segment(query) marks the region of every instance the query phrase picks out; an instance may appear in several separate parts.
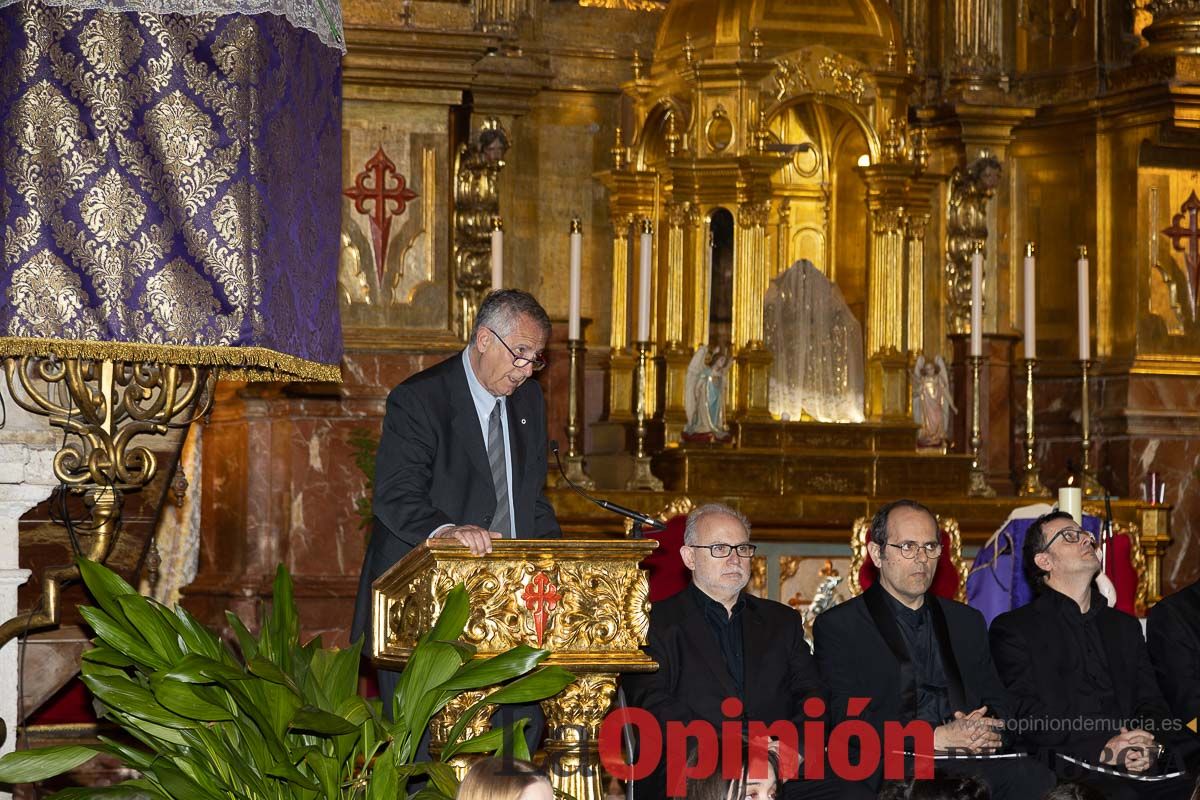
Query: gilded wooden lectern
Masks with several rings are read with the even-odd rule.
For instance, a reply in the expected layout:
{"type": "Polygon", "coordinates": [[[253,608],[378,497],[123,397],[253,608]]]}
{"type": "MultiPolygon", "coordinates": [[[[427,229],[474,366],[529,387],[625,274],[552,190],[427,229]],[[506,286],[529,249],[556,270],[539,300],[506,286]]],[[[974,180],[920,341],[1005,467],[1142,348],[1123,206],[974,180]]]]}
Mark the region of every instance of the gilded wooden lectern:
{"type": "MultiPolygon", "coordinates": [[[[618,673],[652,671],[657,665],[641,651],[648,631],[648,583],[637,564],[658,545],[654,540],[564,540],[544,539],[498,540],[491,555],[478,557],[456,542],[433,538],[415,549],[373,583],[373,659],[378,667],[402,670],[419,636],[432,627],[450,590],[459,583],[466,585],[472,609],[463,637],[485,657],[521,644],[547,649],[551,654],[542,664],[562,666],[578,676],[574,683],[542,704],[547,722],[546,752],[554,787],[580,800],[601,800],[604,795],[598,751],[598,729],[612,702],[618,673]]],[[[431,747],[436,753],[459,716],[486,693],[477,691],[459,697],[431,722],[431,747]]],[[[491,710],[483,711],[471,724],[472,735],[488,729],[491,710]]]]}

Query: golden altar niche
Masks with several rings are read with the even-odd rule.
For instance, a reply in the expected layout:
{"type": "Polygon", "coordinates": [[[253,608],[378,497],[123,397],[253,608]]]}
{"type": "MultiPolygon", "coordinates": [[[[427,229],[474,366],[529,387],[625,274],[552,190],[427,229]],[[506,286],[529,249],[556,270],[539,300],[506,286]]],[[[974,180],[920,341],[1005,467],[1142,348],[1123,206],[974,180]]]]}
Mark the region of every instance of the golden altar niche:
{"type": "MultiPolygon", "coordinates": [[[[652,671],[658,667],[642,650],[648,631],[648,583],[637,564],[658,545],[654,540],[497,540],[490,555],[476,557],[454,540],[430,539],[412,551],[373,584],[372,660],[380,668],[402,670],[419,636],[432,628],[451,589],[460,582],[467,588],[471,609],[463,640],[476,647],[479,657],[493,655],[520,644],[551,651],[543,665],[557,665],[572,671],[578,678],[558,695],[543,702],[547,732],[545,750],[553,787],[581,800],[600,800],[604,795],[598,751],[599,726],[610,709],[619,673],[652,671]]],[[[431,722],[431,751],[438,752],[456,718],[485,694],[471,691],[454,699],[431,722]]],[[[471,723],[471,733],[480,733],[490,726],[486,710],[471,723]]]]}
{"type": "Polygon", "coordinates": [[[609,169],[598,176],[608,189],[614,230],[608,422],[631,420],[636,318],[636,271],[642,257],[644,221],[653,229],[649,402],[663,444],[677,443],[685,423],[685,369],[697,347],[725,346],[735,355],[727,390],[731,420],[770,421],[767,383],[773,357],[764,345],[763,298],[770,280],[797,260],[806,257],[838,286],[866,333],[866,414],[872,421],[906,419],[909,412],[909,354],[923,350],[924,234],[939,176],[926,173],[927,152],[921,136],[908,132],[908,96],[916,84],[897,19],[882,0],[854,0],[836,12],[817,0],[773,0],[754,4],[723,0],[683,0],[668,6],[649,67],[635,61],[632,80],[622,86],[633,133],[627,146],[619,135],[609,169]],[[713,247],[714,221],[728,214],[734,219],[729,270],[721,270],[722,254],[713,247]],[[713,319],[714,297],[731,296],[729,320],[713,319]]]}

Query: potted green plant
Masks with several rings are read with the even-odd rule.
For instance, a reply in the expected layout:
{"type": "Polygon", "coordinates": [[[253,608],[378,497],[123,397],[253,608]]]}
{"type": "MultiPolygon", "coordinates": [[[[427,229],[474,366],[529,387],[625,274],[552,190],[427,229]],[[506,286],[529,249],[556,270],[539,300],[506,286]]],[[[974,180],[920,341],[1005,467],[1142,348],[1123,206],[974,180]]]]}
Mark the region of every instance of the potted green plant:
{"type": "Polygon", "coordinates": [[[43,780],[75,768],[99,753],[113,754],[142,776],[114,786],[65,789],[52,796],[60,800],[107,798],[181,800],[393,800],[408,796],[407,782],[415,776],[428,776],[427,785],[412,797],[433,800],[453,798],[458,786],[452,768],[444,761],[416,762],[418,744],[432,717],[461,692],[498,686],[456,721],[440,758],[497,751],[506,739],[525,757],[522,722],[475,737],[463,737],[466,727],[485,704],[534,702],[554,695],[574,679],[561,667],[537,667],[548,651],[519,646],[487,659],[475,659],[475,649],[460,640],[469,612],[468,594],[460,584],[449,594],[434,628],[421,636],[395,690],[392,722],[384,719],[381,702],[364,700],[356,691],[361,642],[346,649],[324,648],[318,638],[301,646],[291,578],[282,565],[277,572],[271,609],[263,613],[257,637],[233,613],[227,615],[238,640],[238,653],[181,607],[173,610],[142,596],[114,572],[94,562],[80,559],[81,574],[97,606],[80,609],[95,633],[95,647],[83,654],[82,678],[110,718],[139,744],[135,746],[102,736],[96,745],[69,745],[9,753],[0,759],[0,782],[14,784],[43,780]]]}

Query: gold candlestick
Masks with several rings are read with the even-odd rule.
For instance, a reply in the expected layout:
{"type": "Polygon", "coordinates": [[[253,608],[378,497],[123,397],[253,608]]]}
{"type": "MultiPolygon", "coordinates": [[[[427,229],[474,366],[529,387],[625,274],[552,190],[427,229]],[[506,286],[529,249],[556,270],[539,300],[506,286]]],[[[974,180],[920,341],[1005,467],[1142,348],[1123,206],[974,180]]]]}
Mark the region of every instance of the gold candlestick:
{"type": "Polygon", "coordinates": [[[586,350],[582,339],[570,339],[567,344],[569,357],[568,412],[567,435],[567,451],[564,468],[568,480],[580,487],[589,490],[595,488],[595,482],[585,471],[582,464],[582,456],[577,449],[577,441],[580,428],[578,410],[578,393],[579,367],[586,350]]]}
{"type": "Polygon", "coordinates": [[[627,490],[640,490],[663,491],[663,484],[651,471],[650,459],[645,450],[647,386],[647,365],[649,345],[647,341],[638,341],[637,346],[638,352],[637,379],[636,450],[633,473],[626,485],[627,490]]]}
{"type": "Polygon", "coordinates": [[[996,497],[995,491],[987,482],[983,471],[980,466],[979,454],[981,445],[980,414],[980,371],[983,360],[982,356],[970,356],[972,375],[972,419],[970,444],[972,457],[968,486],[968,496],[975,497],[996,497]]]}
{"type": "Polygon", "coordinates": [[[1039,470],[1035,462],[1034,404],[1033,381],[1036,359],[1026,357],[1025,361],[1026,373],[1026,432],[1025,436],[1026,458],[1022,483],[1018,492],[1019,496],[1028,497],[1049,497],[1051,493],[1040,481],[1039,470]]]}
{"type": "Polygon", "coordinates": [[[1091,360],[1081,360],[1082,391],[1081,420],[1081,437],[1082,457],[1081,480],[1084,496],[1088,498],[1098,498],[1103,497],[1105,493],[1092,470],[1090,460],[1090,449],[1091,445],[1090,430],[1090,403],[1089,376],[1091,364],[1091,360]]]}

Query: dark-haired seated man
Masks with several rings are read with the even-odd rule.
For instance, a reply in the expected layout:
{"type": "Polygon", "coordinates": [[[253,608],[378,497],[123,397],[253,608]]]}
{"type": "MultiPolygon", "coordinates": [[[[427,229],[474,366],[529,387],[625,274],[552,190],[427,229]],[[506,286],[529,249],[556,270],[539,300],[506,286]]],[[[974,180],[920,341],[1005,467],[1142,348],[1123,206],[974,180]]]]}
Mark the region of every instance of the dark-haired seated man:
{"type": "Polygon", "coordinates": [[[1028,531],[1023,554],[1026,574],[1039,594],[1032,603],[997,617],[991,625],[992,651],[1001,675],[1016,704],[1019,727],[1026,744],[1045,750],[1059,773],[1096,787],[1112,800],[1136,800],[1142,798],[1190,798],[1194,775],[1156,781],[1139,780],[1181,763],[1182,753],[1172,747],[1183,742],[1177,732],[1168,730],[1170,714],[1159,689],[1137,619],[1109,607],[1093,582],[1101,567],[1093,537],[1063,511],[1042,516],[1028,531]]]}
{"type": "MultiPolygon", "coordinates": [[[[850,700],[867,697],[869,704],[858,717],[872,724],[886,747],[885,723],[928,723],[936,750],[960,757],[937,759],[937,769],[943,773],[976,775],[986,782],[997,800],[1025,800],[1038,797],[1055,782],[1050,770],[1027,758],[985,759],[1005,744],[1005,721],[1011,705],[989,654],[986,624],[979,611],[929,593],[942,545],[935,516],[924,506],[912,500],[900,500],[881,507],[872,522],[868,553],[879,571],[879,581],[861,595],[820,614],[814,626],[815,653],[821,673],[829,689],[831,726],[847,721],[850,700]]],[[[881,768],[867,781],[846,788],[846,797],[874,797],[883,776],[881,768]]],[[[839,738],[830,733],[830,750],[839,738]]],[[[918,754],[916,758],[930,758],[931,753],[918,754]]]]}

